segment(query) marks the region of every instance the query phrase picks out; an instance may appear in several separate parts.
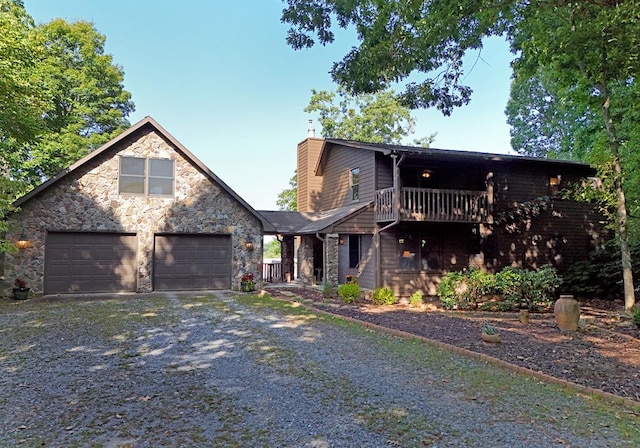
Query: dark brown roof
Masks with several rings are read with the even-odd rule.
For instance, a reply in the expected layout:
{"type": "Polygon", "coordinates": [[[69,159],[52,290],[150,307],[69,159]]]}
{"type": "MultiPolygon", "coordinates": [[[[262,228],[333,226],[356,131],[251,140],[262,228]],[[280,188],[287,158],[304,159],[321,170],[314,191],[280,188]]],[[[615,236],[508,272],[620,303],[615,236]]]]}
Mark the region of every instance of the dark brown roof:
{"type": "Polygon", "coordinates": [[[273,226],[275,233],[281,234],[296,235],[322,233],[327,229],[347,219],[373,203],[369,202],[367,203],[360,203],[321,212],[270,211],[259,211],[273,226]]]}
{"type": "Polygon", "coordinates": [[[519,163],[523,162],[528,163],[559,164],[580,167],[588,169],[589,165],[581,162],[525,156],[481,152],[439,149],[377,143],[371,143],[348,140],[328,138],[324,141],[316,168],[316,174],[322,175],[324,157],[329,148],[334,145],[379,152],[385,155],[397,154],[418,159],[427,158],[431,160],[459,160],[482,161],[496,163],[519,163]]]}
{"type": "Polygon", "coordinates": [[[273,231],[271,224],[217,176],[174,137],[162,127],[151,117],[147,116],[108,142],[88,154],[84,157],[65,169],[50,178],[42,184],[32,190],[15,201],[14,205],[18,207],[49,188],[93,159],[110,150],[117,144],[134,134],[142,131],[150,127],[159,133],[175,147],[183,156],[188,161],[199,168],[210,180],[218,185],[258,219],[262,222],[265,231],[273,231]]]}

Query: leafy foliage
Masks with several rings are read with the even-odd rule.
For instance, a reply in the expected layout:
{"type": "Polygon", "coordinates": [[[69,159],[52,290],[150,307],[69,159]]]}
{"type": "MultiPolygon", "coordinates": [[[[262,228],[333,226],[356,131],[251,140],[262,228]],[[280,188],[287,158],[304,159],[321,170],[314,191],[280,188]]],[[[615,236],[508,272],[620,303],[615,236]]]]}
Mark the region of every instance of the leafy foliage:
{"type": "Polygon", "coordinates": [[[345,303],[352,303],[356,301],[360,297],[361,291],[360,286],[356,283],[346,283],[338,286],[338,295],[342,298],[345,303]]]}
{"type": "Polygon", "coordinates": [[[273,240],[268,242],[264,244],[263,249],[263,257],[268,258],[279,258],[281,255],[281,243],[277,240],[273,240]]]}
{"type": "Polygon", "coordinates": [[[480,308],[487,310],[496,309],[503,311],[515,308],[524,308],[531,309],[548,304],[551,300],[555,291],[560,285],[562,281],[557,275],[554,268],[546,266],[534,271],[511,267],[507,267],[495,275],[473,268],[463,271],[451,272],[442,278],[437,293],[442,304],[445,309],[460,309],[477,308],[485,296],[491,294],[503,295],[506,301],[498,304],[490,303],[480,308]]]}
{"type": "Polygon", "coordinates": [[[397,300],[392,289],[388,287],[379,287],[374,290],[372,297],[373,302],[378,305],[391,305],[396,304],[397,300]]]}
{"type": "MultiPolygon", "coordinates": [[[[596,249],[589,254],[589,259],[572,264],[563,274],[564,286],[562,291],[573,294],[578,297],[586,299],[612,300],[621,298],[623,294],[620,253],[618,244],[614,241],[610,241],[603,246],[596,249]]],[[[631,247],[632,267],[634,276],[640,276],[640,242],[635,242],[631,247]]]]}
{"type": "Polygon", "coordinates": [[[632,321],[639,329],[640,327],[640,306],[636,305],[632,310],[632,321]]]}
{"type": "Polygon", "coordinates": [[[416,291],[410,295],[409,304],[412,307],[418,307],[422,305],[423,303],[423,295],[422,291],[416,291]]]}
{"type": "Polygon", "coordinates": [[[297,211],[297,169],[292,177],[289,181],[290,188],[284,190],[279,193],[277,198],[276,203],[280,210],[287,211],[297,211]]]}
{"type": "Polygon", "coordinates": [[[506,300],[511,303],[517,308],[531,310],[538,306],[549,304],[553,299],[553,295],[562,282],[558,276],[555,269],[549,266],[544,266],[536,271],[521,269],[522,268],[507,267],[495,275],[495,289],[505,296],[506,300]]]}
{"type": "MultiPolygon", "coordinates": [[[[404,138],[414,133],[415,122],[408,108],[400,104],[392,90],[382,91],[376,94],[364,94],[357,96],[348,95],[342,89],[337,92],[319,91],[313,89],[309,105],[305,108],[305,112],[317,112],[319,116],[319,121],[322,126],[322,136],[326,138],[335,138],[376,143],[400,144],[404,138]]],[[[432,140],[432,135],[428,141],[432,140]]]]}

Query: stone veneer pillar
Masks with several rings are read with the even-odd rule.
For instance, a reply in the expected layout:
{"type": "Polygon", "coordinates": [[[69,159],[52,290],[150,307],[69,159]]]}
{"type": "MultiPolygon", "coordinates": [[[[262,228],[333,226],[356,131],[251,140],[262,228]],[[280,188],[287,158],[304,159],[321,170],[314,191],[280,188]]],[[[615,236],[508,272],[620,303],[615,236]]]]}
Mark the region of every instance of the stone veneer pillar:
{"type": "Polygon", "coordinates": [[[299,277],[303,286],[308,286],[313,284],[313,277],[314,273],[313,269],[314,263],[313,251],[314,235],[303,235],[301,238],[300,245],[298,249],[298,259],[299,277]]]}
{"type": "Polygon", "coordinates": [[[337,234],[327,234],[325,238],[325,268],[324,284],[337,285],[339,281],[338,264],[338,259],[339,235],[337,234]]]}
{"type": "Polygon", "coordinates": [[[284,235],[281,244],[281,252],[283,272],[283,277],[286,282],[290,282],[294,280],[295,276],[294,269],[294,236],[290,235],[284,235]]]}

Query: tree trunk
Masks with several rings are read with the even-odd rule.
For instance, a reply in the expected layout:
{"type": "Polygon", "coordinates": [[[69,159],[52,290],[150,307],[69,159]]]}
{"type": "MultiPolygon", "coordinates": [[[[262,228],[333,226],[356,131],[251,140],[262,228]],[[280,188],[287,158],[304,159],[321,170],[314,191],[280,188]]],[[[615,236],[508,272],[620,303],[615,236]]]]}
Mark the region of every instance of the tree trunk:
{"type": "Polygon", "coordinates": [[[614,187],[616,191],[617,203],[617,213],[616,217],[617,231],[620,244],[621,260],[623,279],[625,310],[629,311],[635,306],[635,291],[633,281],[633,275],[627,227],[627,214],[626,201],[623,186],[622,166],[620,158],[619,144],[616,133],[610,114],[610,97],[606,86],[603,90],[605,100],[602,107],[602,111],[614,164],[614,187]]]}

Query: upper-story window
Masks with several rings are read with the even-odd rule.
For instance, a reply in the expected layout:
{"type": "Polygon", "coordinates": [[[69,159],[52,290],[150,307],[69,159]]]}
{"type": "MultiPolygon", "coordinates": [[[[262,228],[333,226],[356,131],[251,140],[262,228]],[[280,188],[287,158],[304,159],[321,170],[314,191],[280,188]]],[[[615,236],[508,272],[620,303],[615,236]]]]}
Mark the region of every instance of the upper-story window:
{"type": "Polygon", "coordinates": [[[360,168],[355,168],[350,170],[350,186],[351,200],[355,202],[359,200],[359,182],[360,168]]]}
{"type": "Polygon", "coordinates": [[[170,159],[151,159],[135,157],[120,157],[119,193],[124,194],[136,194],[159,195],[170,196],[174,194],[174,161],[170,159]]]}

